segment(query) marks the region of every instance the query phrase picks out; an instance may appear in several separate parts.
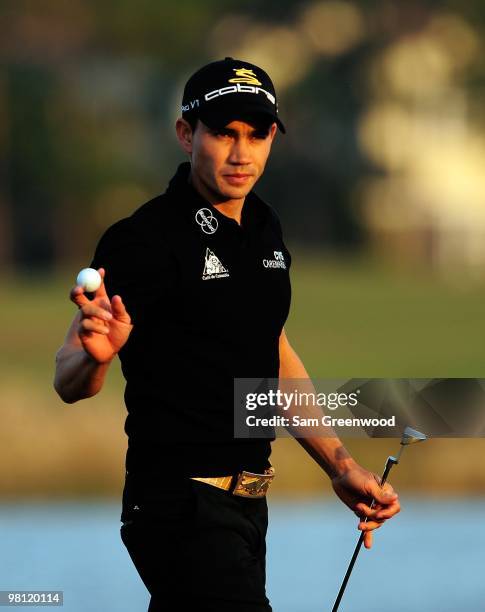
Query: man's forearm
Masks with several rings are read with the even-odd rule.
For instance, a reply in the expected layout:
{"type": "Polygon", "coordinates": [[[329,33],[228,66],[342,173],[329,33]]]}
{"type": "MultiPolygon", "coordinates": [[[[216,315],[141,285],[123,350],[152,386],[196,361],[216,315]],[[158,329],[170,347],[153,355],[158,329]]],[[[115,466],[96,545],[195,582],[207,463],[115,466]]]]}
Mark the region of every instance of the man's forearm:
{"type": "MultiPolygon", "coordinates": [[[[311,405],[299,406],[292,403],[285,409],[278,407],[277,412],[287,419],[289,423],[286,428],[289,432],[327,474],[331,478],[341,475],[350,468],[355,466],[355,462],[331,426],[323,425],[321,421],[323,413],[320,407],[311,405]],[[293,425],[294,416],[298,423],[306,422],[311,424],[307,426],[293,425]],[[307,430],[308,435],[304,435],[307,430]]],[[[314,387],[309,379],[280,379],[280,387],[287,391],[299,393],[308,398],[314,392],[314,387]]]]}
{"type": "Polygon", "coordinates": [[[338,437],[333,438],[329,437],[315,437],[301,438],[295,438],[298,442],[328,475],[330,479],[343,474],[351,468],[356,466],[356,463],[344,446],[338,437]]]}
{"type": "Polygon", "coordinates": [[[100,391],[103,385],[107,371],[111,362],[99,363],[95,361],[86,353],[82,347],[69,347],[63,346],[58,352],[56,356],[56,367],[54,383],[55,389],[63,401],[67,403],[73,403],[81,399],[91,397],[100,391]]]}
{"type": "MultiPolygon", "coordinates": [[[[333,478],[344,473],[356,464],[338,437],[332,427],[321,424],[322,411],[319,407],[311,405],[299,406],[292,404],[286,410],[278,409],[279,413],[289,419],[290,424],[286,428],[295,438],[298,442],[328,475],[333,478]],[[321,423],[317,426],[308,426],[308,436],[304,435],[305,427],[291,425],[293,416],[302,417],[306,419],[316,419],[321,423]]],[[[283,331],[280,341],[280,389],[306,394],[310,397],[315,393],[314,387],[302,362],[288,341],[283,331]]]]}

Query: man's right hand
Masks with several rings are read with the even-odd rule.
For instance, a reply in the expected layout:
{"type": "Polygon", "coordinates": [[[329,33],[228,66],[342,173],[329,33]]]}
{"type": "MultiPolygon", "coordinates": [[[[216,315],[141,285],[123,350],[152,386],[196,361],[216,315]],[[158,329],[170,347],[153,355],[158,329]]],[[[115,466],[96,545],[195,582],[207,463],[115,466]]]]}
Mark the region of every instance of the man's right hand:
{"type": "Polygon", "coordinates": [[[80,308],[80,318],[77,332],[81,343],[87,354],[97,363],[109,363],[119,351],[126,342],[133,328],[130,317],[119,295],[114,295],[110,301],[105,288],[104,282],[105,272],[101,267],[98,271],[102,279],[102,284],[95,293],[93,301],[87,298],[82,287],[77,285],[70,291],[70,299],[80,308]]]}

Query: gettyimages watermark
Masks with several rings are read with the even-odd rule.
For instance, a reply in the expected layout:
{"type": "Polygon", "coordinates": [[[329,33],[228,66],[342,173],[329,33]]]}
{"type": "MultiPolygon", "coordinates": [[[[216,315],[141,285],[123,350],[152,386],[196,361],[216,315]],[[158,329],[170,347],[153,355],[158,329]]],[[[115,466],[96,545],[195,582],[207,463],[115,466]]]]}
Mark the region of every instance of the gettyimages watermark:
{"type": "Polygon", "coordinates": [[[404,428],[410,426],[425,432],[430,437],[485,437],[485,379],[261,379],[238,378],[234,382],[234,438],[272,438],[281,436],[308,437],[401,437],[404,428]]]}

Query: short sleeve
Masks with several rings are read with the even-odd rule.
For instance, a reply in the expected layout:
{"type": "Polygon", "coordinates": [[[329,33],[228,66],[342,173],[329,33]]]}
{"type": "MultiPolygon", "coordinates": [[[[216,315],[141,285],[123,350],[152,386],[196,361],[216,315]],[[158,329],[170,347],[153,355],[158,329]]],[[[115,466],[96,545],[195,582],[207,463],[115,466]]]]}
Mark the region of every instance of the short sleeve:
{"type": "Polygon", "coordinates": [[[103,267],[105,271],[105,284],[107,293],[110,298],[114,295],[120,295],[132,320],[135,324],[143,320],[145,314],[162,298],[164,293],[171,290],[174,279],[173,272],[174,268],[170,263],[170,257],[167,248],[158,243],[156,248],[135,228],[132,219],[128,217],[119,221],[107,229],[101,238],[96,248],[90,267],[97,268],[103,267]]]}
{"type": "Polygon", "coordinates": [[[288,269],[290,268],[292,259],[291,254],[286,246],[284,242],[282,228],[280,220],[276,212],[272,206],[268,205],[271,226],[281,241],[285,251],[288,269]]]}

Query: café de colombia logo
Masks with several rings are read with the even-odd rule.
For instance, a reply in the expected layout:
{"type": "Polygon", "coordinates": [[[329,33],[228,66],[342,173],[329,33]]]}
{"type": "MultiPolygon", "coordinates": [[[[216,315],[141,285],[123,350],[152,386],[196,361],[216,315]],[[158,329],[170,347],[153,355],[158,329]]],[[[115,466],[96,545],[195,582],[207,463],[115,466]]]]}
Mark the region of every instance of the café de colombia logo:
{"type": "Polygon", "coordinates": [[[195,219],[197,223],[205,234],[212,234],[216,232],[218,228],[218,220],[213,214],[211,210],[207,208],[202,208],[197,211],[195,215],[195,219]]]}

